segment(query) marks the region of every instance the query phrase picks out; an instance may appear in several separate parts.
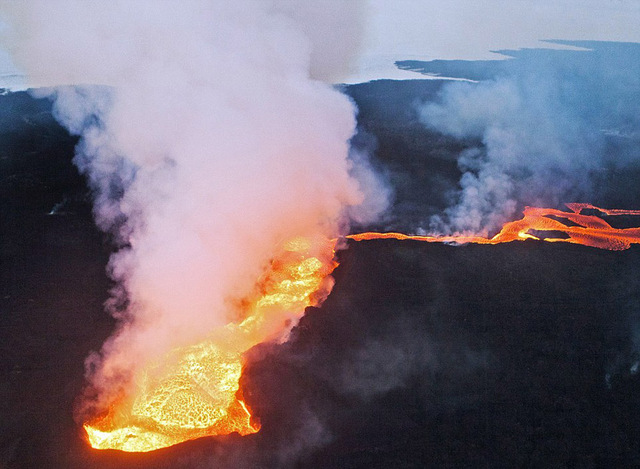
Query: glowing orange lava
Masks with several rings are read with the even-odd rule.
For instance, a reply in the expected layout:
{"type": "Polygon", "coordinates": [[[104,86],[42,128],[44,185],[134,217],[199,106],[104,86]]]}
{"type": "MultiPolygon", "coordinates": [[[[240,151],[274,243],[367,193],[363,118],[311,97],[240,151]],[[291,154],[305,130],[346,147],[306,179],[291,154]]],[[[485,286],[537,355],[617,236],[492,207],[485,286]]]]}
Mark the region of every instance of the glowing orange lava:
{"type": "Polygon", "coordinates": [[[640,228],[617,229],[612,227],[601,218],[595,215],[585,215],[581,212],[586,209],[596,210],[609,216],[624,215],[640,216],[640,210],[634,210],[602,209],[589,204],[570,203],[566,205],[572,212],[566,212],[555,209],[525,207],[523,219],[507,223],[502,227],[501,231],[491,238],[471,235],[437,236],[412,236],[399,233],[382,233],[372,232],[350,235],[346,237],[357,241],[381,239],[415,240],[419,241],[463,244],[467,243],[486,244],[496,244],[528,239],[541,240],[549,242],[566,242],[610,250],[624,250],[629,248],[631,244],[640,243],[640,228]],[[549,233],[551,236],[543,238],[531,232],[549,233]],[[554,233],[563,233],[566,237],[561,238],[553,237],[554,233]],[[567,220],[568,224],[561,222],[557,218],[567,220]]]}
{"type": "MultiPolygon", "coordinates": [[[[329,293],[333,284],[330,275],[337,265],[334,257],[337,240],[313,240],[306,238],[296,238],[285,244],[265,275],[258,283],[259,293],[247,300],[243,319],[212,332],[208,341],[174,350],[158,363],[149,365],[135,377],[132,391],[109,408],[105,413],[83,425],[93,448],[141,452],[154,450],[203,436],[228,434],[234,432],[244,435],[257,432],[260,426],[252,418],[250,410],[243,400],[239,384],[243,363],[243,353],[258,343],[269,341],[286,340],[290,330],[304,313],[306,307],[319,304],[329,293]]],[[[491,238],[479,236],[411,236],[399,233],[363,233],[346,236],[355,241],[382,239],[414,240],[429,242],[495,244],[527,239],[572,243],[612,250],[628,249],[632,243],[640,243],[640,228],[616,229],[598,216],[582,214],[583,210],[590,209],[610,216],[623,215],[640,215],[640,210],[605,210],[586,204],[567,204],[570,212],[553,209],[526,207],[522,219],[505,224],[500,232],[491,238]],[[557,232],[563,234],[562,238],[555,237],[557,232]]]]}
{"type": "Polygon", "coordinates": [[[296,238],[285,244],[265,275],[258,283],[260,292],[253,298],[247,299],[243,319],[212,332],[207,341],[174,350],[157,363],[149,365],[136,375],[129,395],[116,402],[103,414],[84,425],[91,446],[98,449],[115,449],[132,452],[146,452],[204,436],[228,434],[234,432],[244,435],[257,432],[260,425],[253,421],[250,410],[242,398],[239,384],[243,363],[243,353],[258,343],[269,341],[286,340],[288,333],[303,314],[306,307],[319,304],[328,294],[332,286],[330,274],[337,265],[333,260],[336,241],[296,238]]]}

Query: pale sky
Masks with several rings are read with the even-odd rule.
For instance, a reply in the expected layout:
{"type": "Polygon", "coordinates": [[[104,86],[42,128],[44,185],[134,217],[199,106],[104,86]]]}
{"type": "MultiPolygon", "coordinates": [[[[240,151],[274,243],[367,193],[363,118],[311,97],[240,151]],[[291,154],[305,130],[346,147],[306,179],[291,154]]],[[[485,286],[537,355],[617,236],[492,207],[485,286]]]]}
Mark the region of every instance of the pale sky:
{"type": "MultiPolygon", "coordinates": [[[[343,81],[353,83],[382,78],[407,79],[425,77],[413,72],[397,70],[394,65],[395,60],[472,59],[498,58],[490,50],[538,47],[559,47],[539,42],[543,39],[602,40],[640,42],[640,0],[387,0],[367,0],[367,12],[363,44],[349,74],[343,81]]],[[[0,51],[0,86],[14,86],[18,82],[12,75],[17,72],[10,64],[7,54],[0,51]]]]}
{"type": "Polygon", "coordinates": [[[600,40],[640,42],[640,0],[384,0],[368,0],[370,10],[363,46],[348,82],[366,81],[377,78],[425,78],[413,72],[397,70],[392,63],[397,60],[469,59],[489,59],[498,57],[491,50],[555,46],[538,41],[545,39],[600,40]]]}

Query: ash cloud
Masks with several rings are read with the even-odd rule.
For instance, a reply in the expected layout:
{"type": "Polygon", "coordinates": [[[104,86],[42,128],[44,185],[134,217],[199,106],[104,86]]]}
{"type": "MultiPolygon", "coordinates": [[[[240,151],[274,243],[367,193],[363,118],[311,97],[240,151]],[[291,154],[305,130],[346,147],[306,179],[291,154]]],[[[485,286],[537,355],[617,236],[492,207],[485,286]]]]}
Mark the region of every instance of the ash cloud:
{"type": "Polygon", "coordinates": [[[469,147],[458,155],[458,165],[462,174],[453,204],[442,215],[431,217],[431,231],[489,233],[516,215],[523,206],[541,204],[560,207],[565,202],[578,200],[601,201],[604,197],[597,182],[608,173],[640,165],[640,133],[640,44],[575,41],[553,41],[584,49],[571,51],[536,49],[500,52],[510,58],[503,61],[468,62],[460,61],[436,61],[427,63],[401,62],[400,67],[433,74],[443,74],[457,78],[472,78],[479,82],[455,82],[445,85],[435,100],[424,103],[419,109],[421,121],[431,129],[466,141],[469,147]]]}
{"type": "Polygon", "coordinates": [[[337,236],[345,232],[351,220],[366,223],[386,207],[383,185],[361,155],[349,158],[349,141],[355,130],[355,107],[347,97],[319,79],[338,79],[359,47],[361,2],[330,2],[324,6],[289,1],[90,2],[67,0],[8,4],[0,9],[10,26],[2,39],[33,86],[48,86],[33,93],[54,100],[56,117],[74,134],[81,136],[74,162],[87,177],[95,198],[94,215],[100,228],[113,234],[119,247],[110,260],[108,271],[116,282],[111,305],[120,327],[99,352],[86,361],[90,380],[105,400],[133,369],[176,346],[201,340],[214,328],[227,323],[235,314],[231,302],[250,292],[279,242],[297,236],[337,236]]]}

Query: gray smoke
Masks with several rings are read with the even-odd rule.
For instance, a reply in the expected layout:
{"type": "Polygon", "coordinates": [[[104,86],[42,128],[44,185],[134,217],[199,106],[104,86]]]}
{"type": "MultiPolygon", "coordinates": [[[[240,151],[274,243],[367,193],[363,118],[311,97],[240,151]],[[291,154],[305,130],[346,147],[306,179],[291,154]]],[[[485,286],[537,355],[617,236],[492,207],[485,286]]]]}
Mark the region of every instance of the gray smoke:
{"type": "Polygon", "coordinates": [[[347,97],[319,79],[339,79],[359,45],[362,3],[331,1],[320,4],[288,1],[136,1],[88,2],[76,0],[51,0],[4,4],[0,12],[8,25],[2,40],[33,87],[47,85],[33,92],[55,100],[55,117],[74,134],[81,136],[74,163],[87,176],[95,198],[94,214],[99,227],[113,234],[121,248],[110,257],[109,273],[117,283],[110,306],[120,323],[117,331],[87,363],[90,380],[106,401],[137,367],[163,355],[170,348],[202,340],[213,329],[229,322],[236,315],[232,302],[250,292],[280,243],[296,236],[333,237],[343,234],[351,221],[366,222],[386,208],[385,189],[361,155],[349,158],[349,141],[355,130],[355,108],[347,97]]]}
{"type": "Polygon", "coordinates": [[[639,164],[640,159],[638,126],[640,122],[640,47],[636,44],[578,43],[593,50],[570,51],[521,50],[505,52],[515,57],[502,62],[475,63],[472,71],[481,77],[479,83],[453,82],[445,86],[436,101],[425,103],[420,110],[422,122],[434,130],[476,143],[459,155],[458,162],[462,175],[455,205],[446,210],[445,215],[432,218],[432,229],[440,232],[463,231],[480,233],[495,230],[525,205],[544,204],[554,206],[573,200],[594,200],[598,195],[593,183],[604,172],[639,164]]]}

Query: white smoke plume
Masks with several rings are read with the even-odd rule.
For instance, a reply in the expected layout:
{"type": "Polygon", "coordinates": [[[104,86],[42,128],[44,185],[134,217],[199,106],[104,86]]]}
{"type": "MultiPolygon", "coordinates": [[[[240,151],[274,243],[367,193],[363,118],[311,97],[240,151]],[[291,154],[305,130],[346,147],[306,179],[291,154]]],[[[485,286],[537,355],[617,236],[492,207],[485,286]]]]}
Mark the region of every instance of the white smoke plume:
{"type": "Polygon", "coordinates": [[[439,232],[462,231],[480,233],[496,230],[502,223],[514,217],[523,205],[542,204],[561,207],[563,202],[578,200],[597,201],[596,180],[609,171],[640,164],[638,125],[640,112],[640,46],[633,44],[597,43],[576,43],[594,50],[570,51],[525,50],[506,53],[516,57],[502,62],[473,62],[471,69],[485,76],[479,83],[455,82],[445,85],[437,100],[427,103],[420,109],[421,119],[430,128],[477,144],[461,153],[457,159],[462,175],[456,203],[441,216],[433,217],[432,229],[439,232]]]}
{"type": "Polygon", "coordinates": [[[208,332],[234,318],[230,302],[250,291],[279,243],[296,236],[339,236],[348,226],[350,216],[360,222],[374,218],[387,202],[367,197],[383,187],[367,165],[349,159],[349,141],[355,129],[355,108],[348,98],[317,78],[337,79],[357,49],[362,9],[361,2],[221,1],[121,1],[47,0],[5,4],[1,11],[9,25],[3,40],[33,85],[57,86],[35,91],[54,98],[56,116],[72,133],[82,136],[74,162],[87,177],[95,196],[95,218],[101,229],[112,232],[122,247],[112,255],[108,270],[118,286],[114,294],[114,312],[120,321],[118,331],[89,363],[93,384],[105,389],[136,366],[178,345],[202,339],[208,332]]]}

